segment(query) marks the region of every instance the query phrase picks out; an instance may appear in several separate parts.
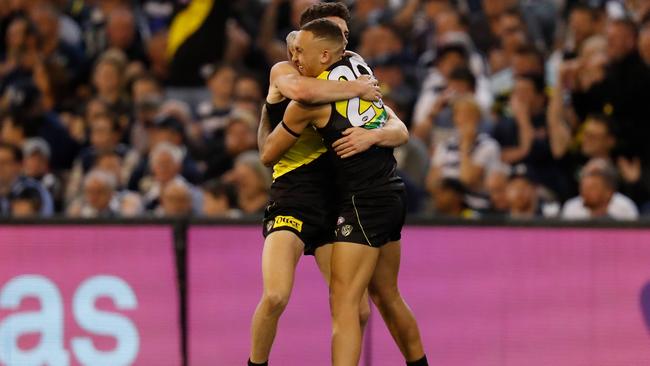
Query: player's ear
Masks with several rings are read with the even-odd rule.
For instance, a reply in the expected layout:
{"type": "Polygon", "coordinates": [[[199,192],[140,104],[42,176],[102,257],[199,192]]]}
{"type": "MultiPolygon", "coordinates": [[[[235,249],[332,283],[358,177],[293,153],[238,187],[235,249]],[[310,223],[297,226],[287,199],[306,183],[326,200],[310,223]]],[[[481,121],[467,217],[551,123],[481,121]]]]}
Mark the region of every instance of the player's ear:
{"type": "Polygon", "coordinates": [[[330,60],[332,55],[331,54],[330,50],[326,49],[324,49],[321,54],[320,61],[322,64],[326,64],[329,63],[330,60]]]}

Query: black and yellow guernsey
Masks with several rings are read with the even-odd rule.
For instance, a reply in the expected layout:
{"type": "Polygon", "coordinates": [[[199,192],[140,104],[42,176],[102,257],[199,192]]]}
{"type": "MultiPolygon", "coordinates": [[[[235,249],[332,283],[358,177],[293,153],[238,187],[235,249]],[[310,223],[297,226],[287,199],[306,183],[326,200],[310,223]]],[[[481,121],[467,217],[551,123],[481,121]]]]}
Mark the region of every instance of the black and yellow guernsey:
{"type": "MultiPolygon", "coordinates": [[[[368,150],[348,158],[343,159],[334,154],[333,162],[337,177],[337,185],[342,195],[349,195],[364,191],[373,191],[379,189],[399,189],[403,187],[402,180],[396,174],[396,161],[393,155],[393,148],[372,146],[368,150]]],[[[361,127],[367,129],[381,128],[388,121],[388,114],[381,101],[375,102],[366,101],[359,98],[355,98],[331,103],[332,109],[330,118],[326,126],[318,130],[324,140],[326,146],[331,147],[334,142],[342,137],[342,132],[351,127],[361,127]]],[[[344,57],[318,76],[319,79],[330,80],[354,80],[363,75],[372,75],[371,69],[363,61],[356,58],[344,57]]]]}
{"type": "MultiPolygon", "coordinates": [[[[333,204],[333,188],[330,183],[334,172],[333,164],[321,137],[315,129],[309,126],[302,133],[296,142],[273,167],[273,181],[270,194],[271,202],[281,202],[286,205],[297,206],[308,206],[317,210],[323,210],[333,204]]],[[[267,110],[272,127],[275,128],[282,120],[287,107],[291,100],[286,99],[281,102],[273,104],[266,103],[267,110]]]]}

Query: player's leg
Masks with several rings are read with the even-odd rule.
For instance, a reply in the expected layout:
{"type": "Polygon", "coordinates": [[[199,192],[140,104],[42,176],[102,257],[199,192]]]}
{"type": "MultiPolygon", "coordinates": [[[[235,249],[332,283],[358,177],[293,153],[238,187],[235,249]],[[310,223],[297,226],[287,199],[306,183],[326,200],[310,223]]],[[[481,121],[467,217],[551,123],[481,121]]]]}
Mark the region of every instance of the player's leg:
{"type": "Polygon", "coordinates": [[[302,254],[304,245],[297,235],[292,232],[284,230],[270,233],[265,240],[262,258],[263,292],[262,297],[256,309],[252,320],[251,335],[252,340],[250,358],[253,363],[262,364],[267,362],[276,332],[278,321],[288,302],[293,286],[296,265],[302,254]]]}
{"type": "Polygon", "coordinates": [[[339,242],[334,244],[332,249],[331,268],[330,303],[333,327],[332,340],[332,361],[334,366],[358,366],[361,350],[362,338],[361,328],[359,323],[360,303],[366,289],[374,271],[376,262],[379,255],[379,250],[366,245],[339,242]]]}
{"type": "Polygon", "coordinates": [[[409,364],[418,365],[426,365],[426,361],[418,327],[415,317],[401,295],[398,288],[398,276],[400,264],[401,248],[400,240],[388,243],[380,248],[377,264],[369,285],[369,290],[371,298],[377,307],[400,350],[409,364]]]}
{"type": "MultiPolygon", "coordinates": [[[[315,259],[320,271],[329,287],[330,286],[331,266],[331,262],[332,244],[327,244],[319,247],[315,250],[315,259]]],[[[362,334],[364,333],[370,314],[370,307],[368,295],[368,291],[366,290],[363,295],[359,307],[360,308],[359,315],[359,322],[362,334]]]]}

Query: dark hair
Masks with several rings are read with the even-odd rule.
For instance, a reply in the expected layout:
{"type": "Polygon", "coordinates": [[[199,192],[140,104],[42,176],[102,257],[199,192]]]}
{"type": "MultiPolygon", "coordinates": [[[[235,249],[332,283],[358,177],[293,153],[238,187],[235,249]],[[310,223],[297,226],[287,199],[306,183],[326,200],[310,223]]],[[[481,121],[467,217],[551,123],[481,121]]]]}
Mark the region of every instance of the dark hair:
{"type": "Polygon", "coordinates": [[[600,113],[595,113],[587,115],[585,121],[593,121],[605,126],[607,130],[607,134],[610,135],[614,135],[614,125],[609,117],[604,114],[600,113]]]}
{"type": "Polygon", "coordinates": [[[546,85],[543,74],[530,73],[526,73],[526,74],[519,75],[518,74],[517,79],[521,79],[529,81],[533,84],[535,90],[538,94],[542,94],[545,95],[546,85]]]}
{"type": "Polygon", "coordinates": [[[348,24],[351,18],[350,13],[348,9],[344,4],[340,3],[320,3],[312,5],[308,8],[301,14],[300,21],[300,27],[314,20],[329,17],[338,17],[342,19],[348,24]]]}
{"type": "Polygon", "coordinates": [[[119,152],[114,149],[108,149],[110,150],[106,150],[98,151],[94,161],[93,166],[97,165],[101,159],[112,157],[117,157],[121,162],[123,157],[121,156],[119,152]]]}
{"type": "Polygon", "coordinates": [[[632,33],[635,38],[637,38],[638,37],[639,29],[638,25],[631,19],[629,18],[622,18],[618,19],[611,20],[611,25],[617,25],[625,27],[629,31],[632,33]]]}
{"type": "Polygon", "coordinates": [[[40,211],[43,203],[41,195],[39,191],[32,188],[27,188],[25,187],[15,192],[12,192],[10,197],[12,202],[17,201],[27,201],[32,207],[37,214],[40,211]]]}
{"type": "Polygon", "coordinates": [[[9,24],[22,21],[26,23],[26,27],[25,34],[26,37],[33,37],[38,48],[41,48],[43,42],[43,38],[41,34],[36,26],[32,20],[25,16],[21,14],[19,14],[9,22],[9,24]]]}
{"type": "Polygon", "coordinates": [[[511,16],[519,18],[522,23],[525,23],[525,20],[523,14],[521,10],[518,6],[514,6],[507,9],[503,12],[502,16],[511,16]]]}
{"type": "Polygon", "coordinates": [[[449,54],[455,53],[459,55],[466,61],[468,60],[469,56],[467,49],[463,44],[459,43],[449,43],[440,46],[436,49],[436,53],[435,62],[437,62],[441,59],[449,54]]]}
{"type": "Polygon", "coordinates": [[[345,45],[345,40],[340,28],[336,24],[329,20],[325,19],[316,19],[306,24],[301,27],[301,31],[309,32],[313,34],[315,38],[320,38],[330,40],[342,45],[345,45]]]}
{"type": "Polygon", "coordinates": [[[584,2],[579,2],[574,5],[570,8],[570,13],[577,12],[584,12],[589,14],[591,18],[595,21],[599,19],[602,13],[602,9],[597,6],[590,5],[584,2]]]}
{"type": "Polygon", "coordinates": [[[461,67],[454,68],[450,74],[449,79],[452,80],[462,81],[468,83],[473,91],[476,89],[476,78],[472,72],[469,68],[464,66],[459,66],[461,67]]]}
{"type": "Polygon", "coordinates": [[[212,65],[208,65],[205,69],[201,70],[205,80],[209,80],[215,76],[218,73],[224,70],[229,69],[233,70],[237,75],[238,69],[236,65],[232,63],[225,61],[221,61],[223,62],[218,62],[212,65]]]}
{"type": "Polygon", "coordinates": [[[449,190],[463,197],[468,192],[467,188],[459,179],[453,178],[443,178],[440,182],[439,187],[440,189],[449,190]]]}
{"type": "Polygon", "coordinates": [[[103,113],[96,116],[99,119],[106,119],[109,121],[111,128],[111,132],[117,133],[121,133],[122,131],[122,127],[120,124],[120,122],[116,116],[112,113],[103,113]]]}
{"type": "Polygon", "coordinates": [[[162,86],[159,80],[151,74],[147,72],[145,72],[137,75],[133,78],[130,84],[131,88],[132,88],[135,83],[140,82],[148,82],[154,84],[158,90],[162,90],[162,86]]]}
{"type": "Polygon", "coordinates": [[[5,142],[0,141],[0,150],[9,150],[12,154],[14,161],[14,162],[21,163],[23,159],[23,155],[22,150],[18,147],[12,144],[5,142]]]}
{"type": "Polygon", "coordinates": [[[525,57],[534,57],[543,70],[545,64],[544,55],[535,47],[531,45],[524,45],[519,47],[515,51],[515,55],[525,57]]]}
{"type": "Polygon", "coordinates": [[[236,191],[235,187],[230,184],[225,183],[217,178],[208,181],[203,184],[203,190],[208,194],[214,197],[223,197],[225,196],[228,201],[229,207],[235,207],[237,203],[237,198],[236,191]]]}

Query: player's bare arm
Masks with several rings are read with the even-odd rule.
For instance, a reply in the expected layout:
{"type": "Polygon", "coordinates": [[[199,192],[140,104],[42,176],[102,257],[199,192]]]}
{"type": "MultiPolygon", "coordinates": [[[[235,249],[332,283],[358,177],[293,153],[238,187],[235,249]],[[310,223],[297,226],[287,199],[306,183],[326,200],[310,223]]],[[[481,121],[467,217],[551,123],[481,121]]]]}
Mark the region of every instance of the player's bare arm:
{"type": "Polygon", "coordinates": [[[321,80],[300,75],[299,71],[289,62],[280,62],[273,66],[270,77],[271,85],[277,89],[281,95],[292,100],[305,104],[322,104],[359,97],[366,100],[377,100],[382,97],[376,80],[370,76],[365,76],[356,80],[348,81],[335,81],[321,80]]]}
{"type": "Polygon", "coordinates": [[[261,152],[268,136],[271,132],[271,122],[270,122],[266,105],[263,105],[261,112],[261,116],[258,128],[257,137],[258,148],[261,152]]]}
{"type": "Polygon", "coordinates": [[[312,124],[317,127],[325,124],[329,118],[331,110],[330,105],[310,106],[292,101],[287,108],[283,120],[268,136],[260,151],[260,157],[263,163],[267,166],[273,166],[296,142],[301,133],[312,124]]]}
{"type": "Polygon", "coordinates": [[[389,117],[385,125],[381,128],[368,130],[361,127],[357,127],[349,128],[343,132],[343,137],[336,141],[332,146],[337,155],[343,158],[348,158],[367,150],[374,145],[386,147],[395,147],[400,146],[408,142],[409,135],[407,127],[405,125],[394,112],[393,110],[384,105],[389,117]]]}

